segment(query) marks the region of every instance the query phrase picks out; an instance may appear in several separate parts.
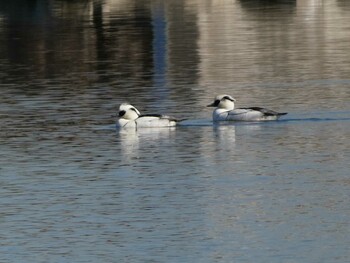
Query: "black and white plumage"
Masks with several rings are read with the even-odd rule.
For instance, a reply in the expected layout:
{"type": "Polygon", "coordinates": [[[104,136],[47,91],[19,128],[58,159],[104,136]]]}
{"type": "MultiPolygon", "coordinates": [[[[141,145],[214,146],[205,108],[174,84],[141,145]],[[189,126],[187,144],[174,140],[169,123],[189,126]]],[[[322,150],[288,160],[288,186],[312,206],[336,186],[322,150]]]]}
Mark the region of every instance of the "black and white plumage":
{"type": "Polygon", "coordinates": [[[286,115],[288,113],[280,113],[269,109],[258,107],[251,107],[239,108],[235,109],[235,99],[228,95],[225,94],[216,96],[213,103],[206,106],[211,107],[217,107],[213,112],[213,121],[263,121],[278,120],[282,115],[286,115]]]}
{"type": "Polygon", "coordinates": [[[176,126],[177,120],[174,118],[164,115],[155,114],[149,115],[141,115],[139,111],[133,106],[127,103],[122,103],[119,108],[119,118],[117,121],[117,128],[131,128],[138,129],[136,128],[155,127],[171,127],[176,126]]]}

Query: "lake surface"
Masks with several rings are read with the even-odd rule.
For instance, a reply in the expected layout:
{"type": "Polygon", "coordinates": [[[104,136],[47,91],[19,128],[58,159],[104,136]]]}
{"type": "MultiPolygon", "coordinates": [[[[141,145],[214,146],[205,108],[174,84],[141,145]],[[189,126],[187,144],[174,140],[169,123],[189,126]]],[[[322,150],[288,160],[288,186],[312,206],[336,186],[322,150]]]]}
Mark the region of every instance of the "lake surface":
{"type": "Polygon", "coordinates": [[[110,1],[17,0],[0,2],[0,228],[0,262],[277,262],[350,262],[350,55],[350,2],[345,0],[249,1],[144,1],[140,0],[110,1]],[[225,93],[235,96],[238,106],[261,106],[290,113],[278,122],[213,124],[211,120],[211,108],[206,107],[216,94],[225,93]],[[116,131],[115,124],[119,104],[127,100],[144,113],[165,113],[186,120],[177,128],[116,131]]]}

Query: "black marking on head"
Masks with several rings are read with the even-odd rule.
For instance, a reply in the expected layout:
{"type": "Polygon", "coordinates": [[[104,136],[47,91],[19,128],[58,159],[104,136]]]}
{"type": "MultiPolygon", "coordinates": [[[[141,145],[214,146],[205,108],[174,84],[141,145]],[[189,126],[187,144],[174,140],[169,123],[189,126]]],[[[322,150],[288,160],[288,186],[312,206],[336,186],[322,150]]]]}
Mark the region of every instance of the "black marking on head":
{"type": "Polygon", "coordinates": [[[120,111],[119,112],[119,117],[121,117],[125,115],[126,111],[124,110],[120,111]]]}
{"type": "Polygon", "coordinates": [[[233,102],[234,101],[231,97],[227,96],[225,96],[221,99],[226,99],[232,101],[233,102]]]}
{"type": "Polygon", "coordinates": [[[133,110],[138,116],[139,114],[135,108],[130,108],[130,110],[133,110]]]}
{"type": "Polygon", "coordinates": [[[213,104],[213,106],[217,107],[220,103],[220,100],[215,100],[213,104]]]}

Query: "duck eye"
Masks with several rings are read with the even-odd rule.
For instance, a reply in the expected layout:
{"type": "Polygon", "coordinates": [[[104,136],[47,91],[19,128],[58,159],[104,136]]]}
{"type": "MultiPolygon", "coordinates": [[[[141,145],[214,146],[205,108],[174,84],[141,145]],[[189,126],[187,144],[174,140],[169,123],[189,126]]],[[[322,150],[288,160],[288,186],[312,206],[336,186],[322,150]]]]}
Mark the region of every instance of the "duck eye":
{"type": "Polygon", "coordinates": [[[214,106],[218,106],[220,104],[220,100],[215,100],[214,102],[214,106]]]}
{"type": "Polygon", "coordinates": [[[125,115],[126,111],[122,110],[123,111],[119,111],[119,117],[121,117],[125,115]]]}

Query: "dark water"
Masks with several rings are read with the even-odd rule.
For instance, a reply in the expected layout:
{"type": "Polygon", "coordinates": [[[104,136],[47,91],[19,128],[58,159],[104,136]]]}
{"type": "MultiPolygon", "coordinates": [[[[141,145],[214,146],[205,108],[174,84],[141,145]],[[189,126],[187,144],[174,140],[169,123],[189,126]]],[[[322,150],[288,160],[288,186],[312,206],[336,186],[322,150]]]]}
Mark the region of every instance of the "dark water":
{"type": "Polygon", "coordinates": [[[265,1],[261,0],[237,1],[28,1],[0,1],[0,229],[0,262],[346,262],[350,260],[350,181],[349,172],[350,104],[350,2],[343,0],[265,1]],[[238,106],[263,106],[289,113],[282,121],[268,123],[240,123],[216,126],[211,123],[211,110],[205,107],[218,93],[227,93],[236,97],[238,106]],[[117,132],[114,127],[118,105],[127,100],[145,113],[165,113],[188,119],[182,126],[171,129],[152,129],[117,132]]]}

